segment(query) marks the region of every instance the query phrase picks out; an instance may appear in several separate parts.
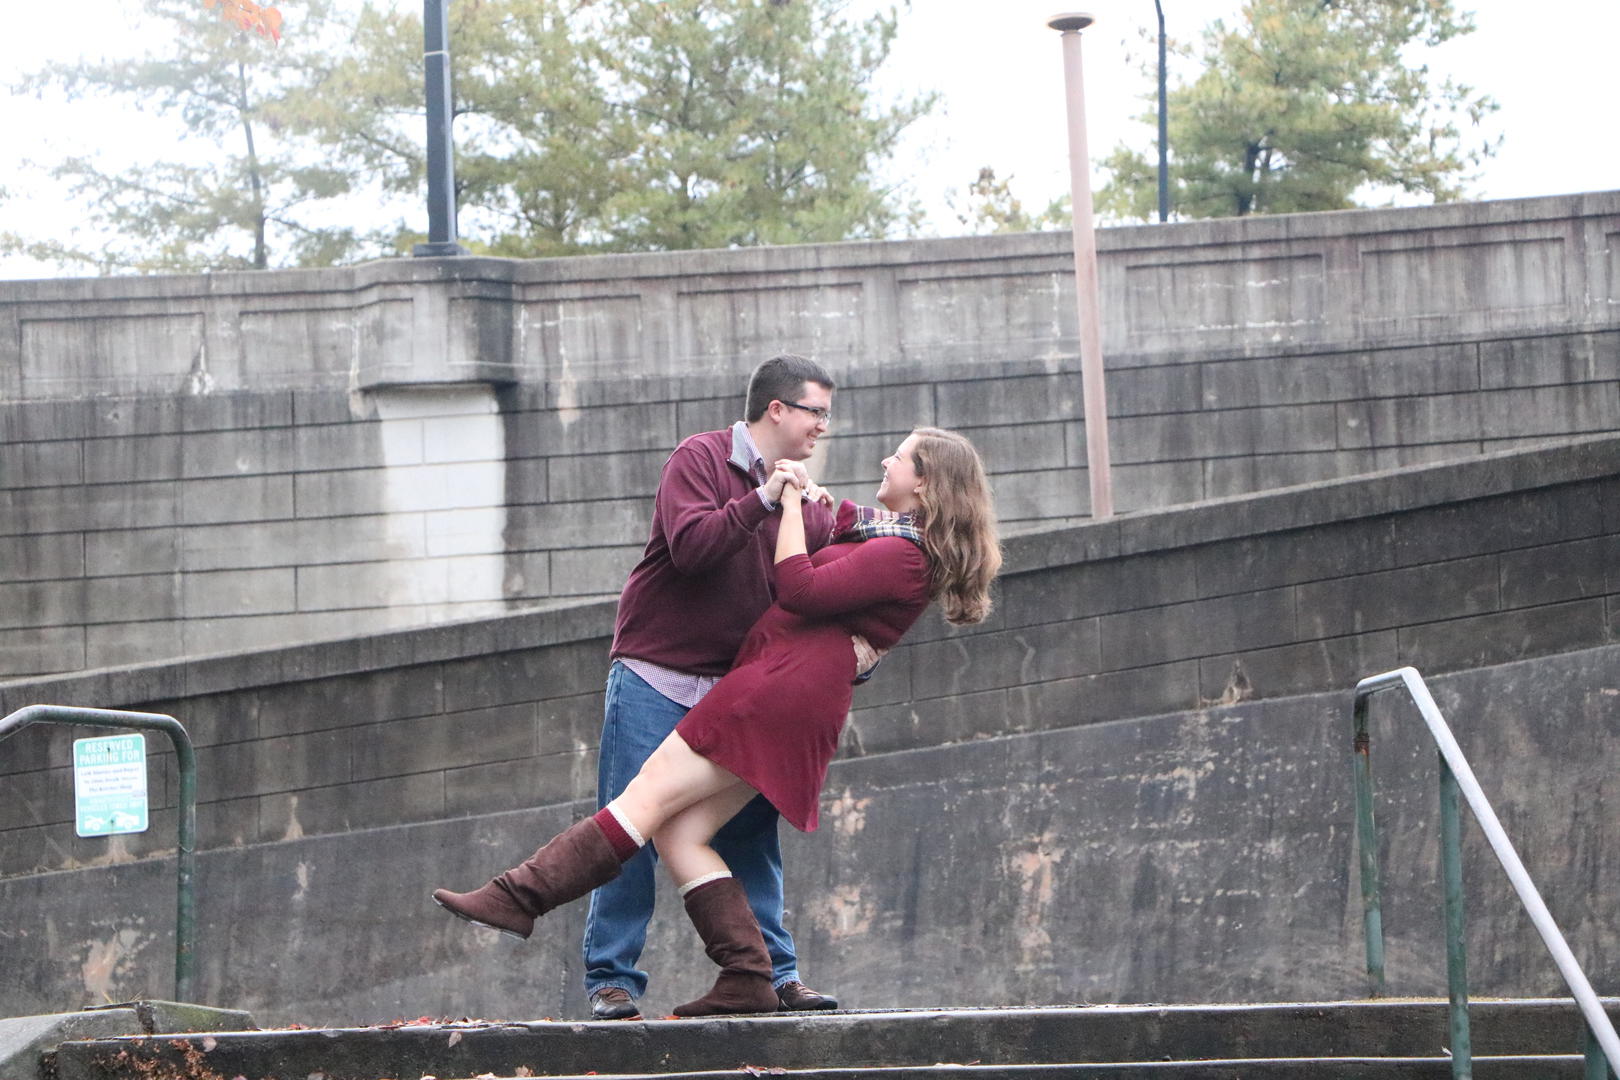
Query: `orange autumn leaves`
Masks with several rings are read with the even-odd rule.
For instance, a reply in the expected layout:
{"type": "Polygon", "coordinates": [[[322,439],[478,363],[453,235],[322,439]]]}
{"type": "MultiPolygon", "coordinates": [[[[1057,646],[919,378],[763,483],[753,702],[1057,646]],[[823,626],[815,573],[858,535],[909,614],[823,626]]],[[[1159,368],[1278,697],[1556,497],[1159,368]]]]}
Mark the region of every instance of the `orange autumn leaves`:
{"type": "Polygon", "coordinates": [[[257,4],[252,0],[202,0],[203,6],[208,9],[219,8],[221,17],[245,32],[255,32],[279,44],[282,15],[276,7],[257,4]]]}

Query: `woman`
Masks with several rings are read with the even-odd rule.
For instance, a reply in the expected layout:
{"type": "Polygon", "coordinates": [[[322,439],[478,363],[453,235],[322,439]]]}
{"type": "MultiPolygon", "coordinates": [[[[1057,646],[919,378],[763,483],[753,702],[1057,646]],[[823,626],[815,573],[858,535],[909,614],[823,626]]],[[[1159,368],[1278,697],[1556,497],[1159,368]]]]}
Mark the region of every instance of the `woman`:
{"type": "MultiPolygon", "coordinates": [[[[968,439],[952,432],[920,427],[886,461],[877,496],[888,512],[841,504],[835,543],[807,556],[799,491],[791,482],[785,488],[775,558],[777,601],[752,627],[730,672],[686,715],[620,796],[600,812],[564,831],[524,862],[471,893],[434,892],[434,900],[460,918],[527,939],[536,917],[612,879],[649,838],[653,840],[720,975],[708,994],[673,1010],[682,1016],[776,1011],[769,956],[744,892],[709,843],[716,831],[757,794],[764,794],[797,829],[815,830],[820,791],[849,708],[856,663],[850,636],[860,635],[881,652],[893,647],[933,598],[940,600],[947,621],[960,625],[980,622],[990,610],[989,586],[1001,562],[990,492],[981,461],[968,439]]],[[[791,480],[793,462],[776,467],[791,480]]]]}

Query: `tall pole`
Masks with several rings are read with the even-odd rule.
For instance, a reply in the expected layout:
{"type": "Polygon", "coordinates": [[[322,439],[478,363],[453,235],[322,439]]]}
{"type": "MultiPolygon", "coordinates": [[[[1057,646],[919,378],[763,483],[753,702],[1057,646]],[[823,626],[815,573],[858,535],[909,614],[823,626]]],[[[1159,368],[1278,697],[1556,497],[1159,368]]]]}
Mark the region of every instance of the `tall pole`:
{"type": "Polygon", "coordinates": [[[424,67],[427,129],[428,241],[412,248],[415,256],[464,255],[468,253],[457,241],[457,232],[451,119],[452,100],[447,0],[424,0],[424,67]]]}
{"type": "Polygon", "coordinates": [[[1158,25],[1158,208],[1159,223],[1168,222],[1169,206],[1167,110],[1167,47],[1164,15],[1161,0],[1155,0],[1158,25]]]}
{"type": "Polygon", "coordinates": [[[1080,31],[1095,21],[1090,14],[1068,13],[1051,17],[1046,24],[1061,33],[1064,60],[1070,152],[1071,194],[1073,209],[1073,242],[1079,327],[1083,403],[1092,517],[1101,520],[1113,516],[1105,382],[1100,329],[1100,296],[1085,122],[1080,31]]]}

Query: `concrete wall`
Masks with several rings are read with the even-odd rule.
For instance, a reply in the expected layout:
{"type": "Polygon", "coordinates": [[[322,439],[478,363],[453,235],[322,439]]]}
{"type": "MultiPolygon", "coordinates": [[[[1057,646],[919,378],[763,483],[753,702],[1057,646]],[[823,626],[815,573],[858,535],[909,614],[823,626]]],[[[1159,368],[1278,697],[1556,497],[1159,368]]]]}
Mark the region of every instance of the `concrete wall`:
{"type": "MultiPolygon", "coordinates": [[[[676,439],[735,419],[744,375],[759,359],[784,348],[816,355],[840,380],[834,435],[818,467],[831,483],[858,495],[876,480],[878,459],[915,423],[964,428],[988,455],[1003,518],[1016,528],[1083,519],[1088,509],[1068,236],[1053,234],[518,262],[488,259],[388,261],[339,270],[9,283],[0,286],[0,676],[39,674],[375,631],[526,606],[541,598],[615,594],[642,544],[657,470],[676,439]]],[[[1117,508],[1156,508],[1620,427],[1620,192],[1573,197],[1104,230],[1100,239],[1117,508]]]]}
{"type": "MultiPolygon", "coordinates": [[[[1358,993],[1345,690],[1360,676],[1404,664],[1460,674],[1440,695],[1518,835],[1604,991],[1620,948],[1600,892],[1618,874],[1613,813],[1620,728],[1620,439],[1602,438],[1015,536],[993,620],[964,632],[927,619],[860,693],[825,800],[826,828],[790,843],[792,919],[809,973],[860,1006],[1348,996],[1358,993]]],[[[578,1015],[577,910],[518,953],[437,915],[424,901],[433,884],[475,882],[522,854],[589,804],[611,602],[584,604],[295,648],[0,684],[0,714],[37,701],[158,709],[182,718],[200,746],[204,993],[272,1021],[364,1022],[450,1011],[488,1016],[578,1015]]],[[[150,833],[106,841],[71,836],[70,730],[32,730],[11,739],[0,756],[0,905],[9,912],[0,1013],[41,1012],[167,986],[174,766],[154,744],[149,775],[161,806],[150,833]]],[[[1396,993],[1435,989],[1442,978],[1434,894],[1413,892],[1432,878],[1431,790],[1412,780],[1433,754],[1386,731],[1391,794],[1391,967],[1396,993]]],[[[1556,988],[1527,935],[1485,883],[1474,936],[1478,993],[1547,992],[1556,988]]],[[[664,919],[650,949],[657,1009],[667,1008],[704,978],[686,926],[664,919]]]]}

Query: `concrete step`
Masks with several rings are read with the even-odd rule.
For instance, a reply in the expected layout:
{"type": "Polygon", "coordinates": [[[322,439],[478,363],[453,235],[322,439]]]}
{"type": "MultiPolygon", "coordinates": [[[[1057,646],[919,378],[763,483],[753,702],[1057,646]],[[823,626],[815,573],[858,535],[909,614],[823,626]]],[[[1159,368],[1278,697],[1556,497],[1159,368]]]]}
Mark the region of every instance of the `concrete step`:
{"type": "MultiPolygon", "coordinates": [[[[1185,1070],[1175,1076],[1315,1075],[1304,1062],[1337,1059],[1332,1077],[1428,1076],[1445,1061],[1448,1028],[1444,1000],[1302,1004],[880,1011],[627,1022],[448,1022],[347,1029],[297,1030],[87,1040],[61,1046],[56,1059],[58,1080],[132,1080],[137,1077],[240,1077],[244,1080],[375,1080],[382,1078],[452,1077],[738,1075],[738,1069],[797,1070],[804,1076],[875,1075],[926,1077],[947,1067],[957,1076],[967,1066],[984,1076],[1059,1075],[1062,1069],[1100,1076],[1158,1075],[1175,1064],[1185,1070]]],[[[1572,1001],[1558,999],[1474,1002],[1471,1007],[1474,1051],[1481,1058],[1524,1057],[1519,1062],[1481,1062],[1498,1077],[1571,1076],[1583,1029],[1572,1001]]],[[[1620,1016],[1620,998],[1606,1003],[1611,1015],[1620,1016]]]]}
{"type": "MultiPolygon", "coordinates": [[[[1063,1077],[1080,1077],[1086,1080],[1365,1080],[1453,1080],[1450,1058],[1282,1058],[1192,1062],[1112,1063],[1057,1063],[1037,1065],[948,1065],[790,1070],[742,1067],[728,1070],[684,1073],[588,1074],[545,1076],[544,1080],[701,1080],[739,1080],[742,1076],[785,1077],[789,1080],[1056,1080],[1063,1077]]],[[[1473,1059],[1474,1080],[1581,1080],[1584,1060],[1576,1055],[1524,1055],[1473,1059]]],[[[508,1080],[486,1077],[479,1080],[508,1080]]]]}
{"type": "Polygon", "coordinates": [[[134,1034],[187,1033],[230,1030],[237,1031],[256,1029],[249,1013],[156,1000],[143,1000],[93,1007],[76,1012],[0,1019],[0,1077],[4,1080],[40,1080],[49,1074],[45,1059],[60,1044],[72,1040],[134,1034]]]}

